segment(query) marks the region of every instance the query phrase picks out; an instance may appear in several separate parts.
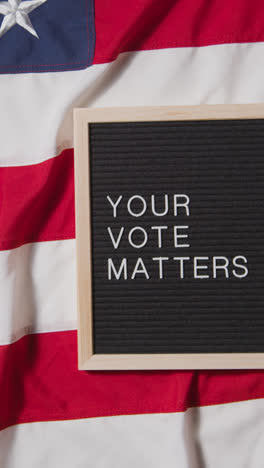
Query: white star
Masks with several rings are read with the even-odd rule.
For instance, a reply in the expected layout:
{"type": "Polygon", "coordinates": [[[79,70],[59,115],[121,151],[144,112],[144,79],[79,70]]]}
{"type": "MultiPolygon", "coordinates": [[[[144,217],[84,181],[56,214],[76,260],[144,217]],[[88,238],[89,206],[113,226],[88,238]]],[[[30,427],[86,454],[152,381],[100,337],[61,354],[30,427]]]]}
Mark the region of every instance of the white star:
{"type": "Polygon", "coordinates": [[[0,14],[4,15],[4,17],[0,29],[0,38],[10,29],[16,24],[20,25],[24,29],[37,38],[39,38],[38,35],[31,22],[28,15],[30,13],[35,9],[47,1],[48,0],[30,0],[21,2],[21,0],[9,0],[7,1],[0,1],[0,14]]]}

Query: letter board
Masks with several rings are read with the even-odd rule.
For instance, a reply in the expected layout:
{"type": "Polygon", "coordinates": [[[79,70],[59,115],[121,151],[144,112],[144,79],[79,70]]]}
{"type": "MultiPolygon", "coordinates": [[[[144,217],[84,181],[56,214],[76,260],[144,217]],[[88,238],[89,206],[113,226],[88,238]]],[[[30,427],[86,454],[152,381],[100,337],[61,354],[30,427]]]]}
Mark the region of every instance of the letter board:
{"type": "Polygon", "coordinates": [[[77,255],[79,369],[111,369],[262,368],[264,361],[264,285],[264,105],[219,106],[99,109],[75,109],[75,188],[77,255]]]}

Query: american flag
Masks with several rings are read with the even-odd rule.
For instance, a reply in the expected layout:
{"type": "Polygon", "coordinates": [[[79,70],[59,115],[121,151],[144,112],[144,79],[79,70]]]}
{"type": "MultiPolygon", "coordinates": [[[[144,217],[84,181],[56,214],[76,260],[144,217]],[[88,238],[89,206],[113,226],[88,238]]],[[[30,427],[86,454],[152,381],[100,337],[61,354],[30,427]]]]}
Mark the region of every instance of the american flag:
{"type": "Polygon", "coordinates": [[[263,468],[264,440],[264,371],[237,371],[87,372],[77,370],[76,293],[72,112],[74,107],[89,107],[243,103],[264,102],[264,9],[262,0],[95,0],[0,0],[0,166],[0,468],[71,467],[214,468],[263,468]]]}

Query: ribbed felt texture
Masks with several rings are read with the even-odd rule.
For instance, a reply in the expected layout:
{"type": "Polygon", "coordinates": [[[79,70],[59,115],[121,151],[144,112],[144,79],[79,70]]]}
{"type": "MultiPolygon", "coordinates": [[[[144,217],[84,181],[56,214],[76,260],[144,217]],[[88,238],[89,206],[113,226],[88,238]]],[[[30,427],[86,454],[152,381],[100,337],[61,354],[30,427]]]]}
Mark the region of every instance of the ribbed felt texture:
{"type": "MultiPolygon", "coordinates": [[[[96,353],[165,353],[264,352],[264,155],[264,122],[260,120],[220,120],[214,121],[112,123],[90,125],[93,280],[94,346],[96,353]],[[128,232],[137,225],[145,230],[149,239],[143,248],[134,248],[128,243],[128,232]],[[140,195],[146,202],[147,208],[144,216],[136,217],[130,215],[127,208],[128,200],[135,195],[140,195]],[[117,271],[123,258],[127,258],[127,281],[123,277],[108,279],[108,258],[112,259],[117,271]],[[187,194],[190,200],[190,216],[186,216],[186,209],[179,207],[178,216],[174,216],[173,194],[187,194]],[[164,208],[164,194],[168,194],[169,210],[166,216],[154,216],[151,210],[151,195],[155,195],[156,210],[162,212],[164,208]],[[188,226],[190,229],[178,229],[179,234],[188,234],[188,238],[178,238],[180,244],[189,243],[191,247],[175,248],[173,226],[188,226]],[[218,268],[214,279],[213,258],[221,256],[228,259],[228,273],[218,268]],[[107,227],[112,229],[113,236],[117,240],[120,228],[125,227],[118,249],[114,249],[107,227]],[[139,256],[144,263],[149,279],[142,273],[132,275],[139,256]],[[194,278],[194,257],[209,257],[198,261],[198,265],[208,267],[195,271],[198,276],[207,274],[208,278],[194,278]],[[157,232],[151,226],[169,226],[162,234],[162,248],[158,247],[157,232]],[[180,278],[180,264],[172,257],[191,257],[184,264],[184,278],[180,278]],[[122,199],[117,208],[117,217],[113,218],[113,209],[106,196],[115,202],[121,194],[122,199]],[[160,279],[159,263],[152,257],[169,257],[163,264],[163,279],[160,279]],[[235,266],[233,260],[237,255],[244,268],[235,266]],[[248,270],[247,276],[238,278],[233,274],[242,275],[248,270]],[[247,262],[241,260],[241,255],[247,262]]],[[[131,236],[134,243],[143,243],[144,233],[137,231],[131,236]]],[[[143,205],[138,199],[131,203],[132,212],[139,213],[143,205]]]]}

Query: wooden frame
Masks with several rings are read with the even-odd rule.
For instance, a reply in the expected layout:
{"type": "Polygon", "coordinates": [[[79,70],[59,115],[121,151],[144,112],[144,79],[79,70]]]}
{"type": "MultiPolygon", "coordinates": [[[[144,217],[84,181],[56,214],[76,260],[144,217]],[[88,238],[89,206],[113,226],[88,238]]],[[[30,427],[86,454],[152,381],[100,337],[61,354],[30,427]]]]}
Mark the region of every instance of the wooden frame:
{"type": "Polygon", "coordinates": [[[248,119],[264,118],[264,104],[250,104],[246,105],[215,105],[129,108],[79,109],[74,109],[75,180],[76,233],[77,245],[77,267],[78,325],[78,365],[80,370],[143,369],[225,369],[264,368],[264,353],[200,354],[100,354],[96,355],[93,351],[92,298],[91,243],[89,187],[89,140],[88,135],[90,123],[103,122],[163,121],[183,120],[248,119]]]}

